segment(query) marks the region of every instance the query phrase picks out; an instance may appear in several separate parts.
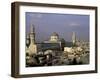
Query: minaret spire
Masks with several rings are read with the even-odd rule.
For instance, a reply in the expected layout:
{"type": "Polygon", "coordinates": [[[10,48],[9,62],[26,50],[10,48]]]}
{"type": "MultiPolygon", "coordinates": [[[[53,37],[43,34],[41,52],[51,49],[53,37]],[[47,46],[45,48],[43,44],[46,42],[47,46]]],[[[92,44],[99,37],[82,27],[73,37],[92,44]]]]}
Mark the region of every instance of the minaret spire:
{"type": "Polygon", "coordinates": [[[32,41],[30,41],[33,45],[35,42],[35,28],[33,24],[31,24],[30,27],[30,40],[32,41]]]}
{"type": "Polygon", "coordinates": [[[35,33],[35,27],[32,23],[30,26],[30,33],[35,33]]]}
{"type": "Polygon", "coordinates": [[[76,43],[76,36],[75,32],[73,32],[72,37],[72,42],[74,46],[76,43]]]}

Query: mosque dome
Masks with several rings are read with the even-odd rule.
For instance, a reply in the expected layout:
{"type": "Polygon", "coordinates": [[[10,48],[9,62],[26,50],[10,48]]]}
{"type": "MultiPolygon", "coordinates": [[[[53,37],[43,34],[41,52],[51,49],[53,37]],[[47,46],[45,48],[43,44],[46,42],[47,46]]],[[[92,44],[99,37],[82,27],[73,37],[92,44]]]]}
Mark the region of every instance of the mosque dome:
{"type": "Polygon", "coordinates": [[[54,32],[50,35],[53,36],[58,36],[59,38],[59,35],[55,32],[54,32]]]}
{"type": "Polygon", "coordinates": [[[59,35],[55,32],[54,32],[51,34],[50,41],[54,42],[57,42],[59,39],[59,35]]]}

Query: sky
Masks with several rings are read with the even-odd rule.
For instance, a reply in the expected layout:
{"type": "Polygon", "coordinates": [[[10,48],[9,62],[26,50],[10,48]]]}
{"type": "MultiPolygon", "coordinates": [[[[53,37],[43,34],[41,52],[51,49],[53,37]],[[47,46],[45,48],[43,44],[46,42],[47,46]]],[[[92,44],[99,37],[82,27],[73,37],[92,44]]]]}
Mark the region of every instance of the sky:
{"type": "Polygon", "coordinates": [[[53,13],[39,13],[31,12],[27,12],[25,13],[26,27],[26,33],[27,35],[30,31],[30,26],[32,23],[35,27],[36,39],[37,42],[41,42],[45,40],[48,40],[53,32],[59,33],[58,34],[60,38],[64,38],[67,41],[73,41],[71,40],[72,38],[72,33],[75,32],[76,36],[76,37],[78,40],[82,40],[89,41],[89,15],[85,15],[73,14],[63,14],[55,13],[57,14],[53,13]]]}

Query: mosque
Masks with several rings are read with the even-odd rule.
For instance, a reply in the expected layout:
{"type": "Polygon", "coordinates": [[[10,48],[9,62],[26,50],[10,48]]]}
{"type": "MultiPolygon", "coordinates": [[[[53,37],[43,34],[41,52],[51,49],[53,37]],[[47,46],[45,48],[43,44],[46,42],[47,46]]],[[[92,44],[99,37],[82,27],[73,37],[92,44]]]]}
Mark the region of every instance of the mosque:
{"type": "Polygon", "coordinates": [[[26,55],[31,55],[39,53],[38,52],[38,50],[44,51],[49,50],[64,51],[72,52],[70,51],[72,51],[72,47],[76,45],[76,37],[75,32],[73,32],[72,37],[72,41],[71,42],[67,42],[63,39],[60,38],[58,34],[59,33],[53,32],[50,37],[47,41],[43,41],[43,43],[41,43],[41,49],[38,48],[38,45],[35,40],[35,28],[33,24],[31,24],[30,29],[30,33],[26,35],[26,49],[25,49],[26,51],[26,55]]]}

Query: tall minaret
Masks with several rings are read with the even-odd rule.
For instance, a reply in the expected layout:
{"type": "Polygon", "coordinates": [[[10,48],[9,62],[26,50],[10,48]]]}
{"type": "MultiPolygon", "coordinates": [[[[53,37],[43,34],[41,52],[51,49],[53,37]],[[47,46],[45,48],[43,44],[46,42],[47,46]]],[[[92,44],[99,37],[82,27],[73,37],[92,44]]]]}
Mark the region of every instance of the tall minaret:
{"type": "Polygon", "coordinates": [[[35,44],[35,28],[33,24],[31,24],[30,27],[30,42],[31,44],[35,44]]]}
{"type": "Polygon", "coordinates": [[[37,44],[35,42],[35,28],[33,24],[31,24],[30,27],[30,31],[29,36],[30,44],[28,48],[26,48],[26,53],[28,53],[30,55],[36,54],[37,52],[37,44]]]}
{"type": "Polygon", "coordinates": [[[72,37],[72,42],[74,46],[76,43],[76,37],[75,32],[73,32],[72,37]]]}

